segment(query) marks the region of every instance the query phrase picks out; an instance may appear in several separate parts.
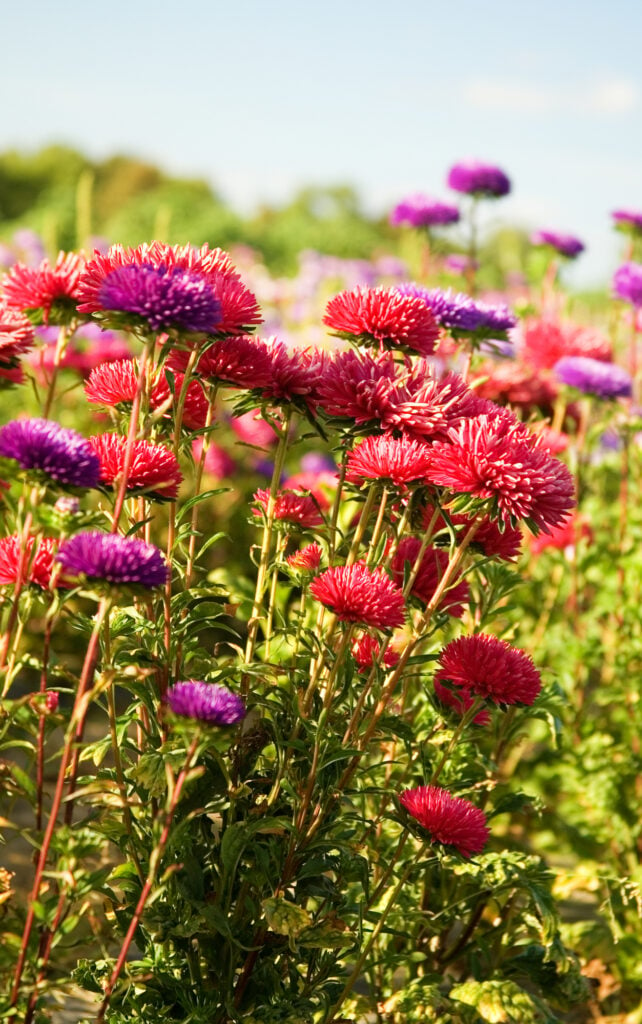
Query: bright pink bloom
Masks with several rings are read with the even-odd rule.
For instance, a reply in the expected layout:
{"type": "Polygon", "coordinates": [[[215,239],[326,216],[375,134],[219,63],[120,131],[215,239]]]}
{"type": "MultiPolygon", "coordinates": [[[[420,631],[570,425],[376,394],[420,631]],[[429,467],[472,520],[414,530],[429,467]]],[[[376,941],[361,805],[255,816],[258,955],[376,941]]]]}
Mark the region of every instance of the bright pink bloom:
{"type": "Polygon", "coordinates": [[[34,330],[33,326],[27,317],[17,309],[12,308],[4,302],[0,301],[0,359],[4,362],[30,349],[34,342],[34,330]]]}
{"type": "Polygon", "coordinates": [[[347,463],[346,480],[352,483],[360,484],[367,480],[380,480],[391,481],[398,487],[405,488],[408,483],[422,480],[430,464],[428,459],[429,445],[406,437],[397,438],[385,434],[367,437],[350,452],[347,463]]]}
{"type": "Polygon", "coordinates": [[[511,360],[506,360],[500,363],[488,362],[479,367],[478,371],[481,382],[476,384],[474,380],[472,385],[479,396],[500,403],[506,403],[527,413],[537,409],[550,413],[560,388],[552,377],[539,370],[511,360]]]}
{"type": "MultiPolygon", "coordinates": [[[[232,335],[215,343],[203,352],[199,358],[196,371],[198,375],[214,381],[250,390],[261,388],[269,384],[272,379],[272,359],[269,345],[261,339],[242,335],[232,335]]],[[[190,356],[187,351],[176,350],[169,357],[168,364],[172,369],[185,370],[190,356]]]]}
{"type": "Polygon", "coordinates": [[[284,489],[294,491],[309,491],[323,511],[329,510],[331,503],[331,495],[336,491],[338,484],[338,475],[329,471],[316,472],[302,471],[287,478],[283,483],[284,489]]]}
{"type": "Polygon", "coordinates": [[[477,634],[458,638],[447,645],[441,652],[439,659],[440,668],[435,676],[435,681],[442,685],[450,685],[474,697],[480,697],[499,705],[532,705],[541,690],[541,681],[539,673],[529,655],[505,641],[488,634],[477,634]]]}
{"type": "Polygon", "coordinates": [[[460,375],[450,372],[439,378],[434,369],[424,360],[417,360],[412,368],[398,380],[397,386],[391,394],[384,422],[384,427],[399,429],[414,436],[428,440],[445,437],[449,429],[458,425],[465,418],[474,414],[475,405],[479,400],[460,375]]]}
{"type": "Polygon", "coordinates": [[[396,381],[396,371],[394,361],[388,352],[377,357],[365,352],[349,350],[334,354],[327,366],[318,387],[318,403],[328,416],[352,420],[358,424],[376,421],[384,422],[391,405],[391,397],[396,381]]]}
{"type": "Polygon", "coordinates": [[[282,341],[272,336],[265,343],[271,365],[271,377],[269,382],[261,387],[262,396],[276,404],[280,402],[304,402],[308,407],[316,400],[318,388],[323,378],[328,360],[327,354],[319,350],[307,348],[298,348],[288,349],[282,341]]]}
{"type": "Polygon", "coordinates": [[[577,515],[573,514],[566,519],[549,534],[544,534],[530,539],[530,547],[533,554],[538,555],[545,549],[550,548],[561,550],[575,546],[579,540],[584,539],[591,542],[593,538],[593,533],[588,523],[579,519],[577,515]]]}
{"type": "Polygon", "coordinates": [[[599,333],[589,328],[571,324],[562,324],[552,320],[542,319],[530,323],[524,330],[521,354],[524,361],[537,369],[552,369],[559,359],[566,356],[585,356],[609,363],[612,359],[612,347],[610,342],[599,333]]]}
{"type": "MultiPolygon", "coordinates": [[[[316,501],[312,496],[285,491],[280,491],[275,498],[274,517],[277,520],[294,524],[303,529],[308,529],[324,525],[324,520],[316,501]]],[[[258,490],[254,495],[255,502],[267,513],[269,490],[258,490]]],[[[259,515],[258,510],[254,510],[254,515],[259,515]]]]}
{"type": "Polygon", "coordinates": [[[273,428],[260,414],[252,410],[239,416],[230,417],[229,425],[243,443],[257,447],[267,449],[276,442],[277,437],[273,428]]]}
{"type": "MultiPolygon", "coordinates": [[[[127,481],[127,492],[144,492],[153,497],[165,499],[176,499],[182,478],[182,474],[174,454],[169,448],[140,439],[134,442],[133,453],[127,481]]],[[[89,437],[89,445],[100,460],[101,481],[111,487],[118,487],[123,470],[127,443],[126,437],[112,433],[89,437]]]]}
{"type": "MultiPolygon", "coordinates": [[[[133,403],[137,388],[139,367],[138,361],[131,359],[100,364],[92,371],[85,385],[85,394],[89,402],[111,407],[124,403],[133,403]]],[[[205,425],[208,408],[208,402],[198,379],[192,379],[189,384],[183,410],[183,426],[196,431],[205,425]]],[[[181,392],[185,376],[181,373],[174,373],[174,389],[173,396],[165,370],[156,375],[150,394],[150,407],[154,411],[167,404],[169,416],[181,392]]]]}
{"type": "Polygon", "coordinates": [[[4,300],[10,305],[23,311],[40,311],[45,324],[51,319],[54,323],[67,321],[75,311],[76,301],[79,295],[79,286],[80,276],[84,266],[84,258],[78,254],[60,252],[53,267],[48,259],[44,259],[37,268],[18,263],[13,266],[1,281],[4,300]]]}
{"type": "Polygon", "coordinates": [[[368,633],[364,633],[354,641],[352,647],[352,655],[360,672],[368,671],[376,663],[385,668],[391,668],[399,662],[399,654],[395,651],[385,642],[384,658],[380,658],[382,646],[377,638],[368,633]]]}
{"type": "Polygon", "coordinates": [[[320,564],[322,553],[320,545],[315,542],[299,550],[288,556],[286,560],[291,567],[298,570],[311,571],[317,569],[320,564]]]}
{"type": "Polygon", "coordinates": [[[431,355],[435,350],[440,332],[439,327],[430,309],[422,299],[400,294],[395,288],[358,288],[340,293],[328,303],[323,321],[334,333],[359,343],[378,343],[381,348],[387,347],[409,349],[424,356],[431,355]]]}
{"type": "MultiPolygon", "coordinates": [[[[236,463],[225,449],[210,439],[209,445],[205,459],[205,471],[210,475],[218,480],[222,480],[233,475],[236,469],[236,463]]],[[[193,457],[195,462],[199,460],[201,455],[203,444],[202,438],[197,438],[193,441],[192,448],[193,457]]]]}
{"type": "MultiPolygon", "coordinates": [[[[470,693],[469,689],[463,687],[449,686],[444,685],[436,678],[434,681],[434,687],[435,693],[439,701],[444,705],[451,708],[462,716],[472,707],[475,699],[470,693]]],[[[473,723],[477,725],[484,726],[489,724],[491,720],[491,715],[486,709],[482,709],[473,717],[473,723]]]]}
{"type": "Polygon", "coordinates": [[[379,629],[393,629],[404,624],[405,606],[402,591],[387,575],[382,569],[371,570],[359,562],[352,565],[331,567],[312,581],[310,591],[314,597],[336,614],[341,621],[353,622],[379,629]]]}
{"type": "MultiPolygon", "coordinates": [[[[410,593],[420,601],[427,604],[431,601],[445,573],[449,560],[447,552],[442,549],[428,545],[422,557],[418,573],[410,593]]],[[[423,542],[417,537],[409,536],[401,540],[391,562],[391,571],[394,579],[399,585],[403,585],[406,566],[412,571],[423,542]]],[[[469,587],[465,580],[451,584],[441,598],[437,610],[444,612],[453,617],[458,618],[462,616],[469,599],[469,587]]]]}
{"type": "Polygon", "coordinates": [[[490,837],[484,812],[465,799],[452,796],[447,790],[434,786],[421,786],[403,791],[400,796],[400,802],[405,809],[430,834],[431,842],[453,847],[465,858],[481,853],[490,837]]]}
{"type": "MultiPolygon", "coordinates": [[[[461,542],[474,523],[481,523],[477,527],[471,546],[471,550],[479,550],[487,557],[496,557],[506,561],[510,561],[517,557],[521,550],[522,538],[521,530],[506,524],[499,524],[487,517],[481,517],[471,518],[465,515],[450,513],[450,522],[457,532],[458,538],[461,542]]],[[[435,509],[431,506],[426,506],[422,514],[422,527],[427,530],[433,519],[435,509]]],[[[431,536],[435,536],[442,531],[447,530],[446,519],[440,513],[433,527],[431,536]]]]}
{"type": "MultiPolygon", "coordinates": [[[[25,564],[26,573],[21,581],[33,584],[43,589],[49,589],[54,557],[57,549],[57,541],[52,538],[42,538],[36,542],[35,538],[29,537],[27,541],[27,560],[25,564]]],[[[14,585],[18,580],[21,561],[21,538],[16,534],[0,538],[0,586],[9,585],[14,585]]]]}

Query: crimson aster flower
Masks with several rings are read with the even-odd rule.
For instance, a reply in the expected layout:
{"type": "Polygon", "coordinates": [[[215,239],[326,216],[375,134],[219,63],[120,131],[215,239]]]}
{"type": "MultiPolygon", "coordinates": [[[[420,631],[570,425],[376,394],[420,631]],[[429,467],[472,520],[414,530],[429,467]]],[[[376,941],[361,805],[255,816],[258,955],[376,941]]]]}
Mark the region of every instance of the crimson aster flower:
{"type": "Polygon", "coordinates": [[[0,300],[0,361],[5,361],[29,350],[34,342],[34,329],[32,323],[23,313],[0,300]]]}
{"type": "Polygon", "coordinates": [[[315,542],[287,556],[286,560],[290,567],[296,569],[304,571],[314,571],[320,564],[322,554],[322,550],[319,544],[315,542]]]}
{"type": "MultiPolygon", "coordinates": [[[[242,335],[233,335],[216,342],[202,353],[197,364],[197,374],[216,382],[250,390],[268,385],[272,378],[272,362],[270,348],[266,342],[258,338],[242,335]]],[[[189,358],[189,352],[175,351],[169,357],[168,364],[172,369],[185,370],[189,358]]]]}
{"type": "Polygon", "coordinates": [[[76,315],[76,301],[78,297],[80,276],[84,266],[84,258],[78,254],[60,252],[53,266],[48,259],[44,259],[36,268],[18,263],[13,266],[2,280],[1,285],[4,300],[11,306],[30,314],[34,322],[60,324],[67,323],[76,315]]]}
{"type": "Polygon", "coordinates": [[[629,262],[620,266],[615,272],[612,283],[615,296],[628,302],[637,307],[642,307],[642,264],[633,262],[629,262]]]}
{"type": "MultiPolygon", "coordinates": [[[[470,690],[464,687],[444,685],[436,678],[434,684],[435,693],[441,704],[451,708],[462,717],[475,704],[475,698],[471,695],[470,690]]],[[[487,726],[491,720],[491,714],[483,708],[473,717],[473,725],[487,726]]]]}
{"type": "Polygon", "coordinates": [[[246,709],[243,700],[225,686],[199,681],[179,681],[167,690],[167,702],[172,712],[177,715],[190,718],[215,726],[230,726],[239,722],[245,717],[246,709]]]}
{"type": "MultiPolygon", "coordinates": [[[[472,550],[478,550],[486,557],[495,557],[507,561],[515,560],[521,549],[522,539],[521,529],[504,524],[499,524],[487,517],[479,517],[471,518],[467,515],[450,512],[449,516],[450,522],[457,532],[460,542],[475,523],[476,529],[471,545],[472,550]]],[[[426,531],[434,520],[435,508],[427,504],[422,513],[421,524],[426,531]]],[[[440,512],[432,527],[431,537],[435,537],[439,534],[447,531],[447,525],[444,517],[440,512]]]]}
{"type": "Polygon", "coordinates": [[[477,368],[478,375],[471,385],[478,396],[500,403],[506,403],[527,413],[537,409],[550,414],[560,389],[549,374],[520,362],[512,360],[506,360],[498,363],[488,361],[477,368]]]}
{"type": "Polygon", "coordinates": [[[359,344],[378,344],[380,348],[389,347],[414,351],[426,357],[435,351],[439,337],[439,328],[430,310],[425,303],[413,296],[402,295],[396,288],[358,288],[340,293],[329,301],[323,321],[337,335],[359,344]]]}
{"type": "Polygon", "coordinates": [[[98,485],[100,477],[100,465],[89,441],[73,430],[67,429],[52,421],[35,418],[11,421],[0,429],[0,457],[16,460],[23,470],[40,472],[60,485],[83,488],[93,488],[98,485]]]}
{"type": "MultiPolygon", "coordinates": [[[[274,513],[274,519],[296,525],[303,529],[308,529],[324,525],[324,520],[317,502],[312,496],[285,491],[281,491],[275,496],[274,513]]],[[[253,496],[255,500],[267,515],[269,491],[260,489],[253,496]]],[[[260,514],[258,510],[254,510],[255,516],[260,514]]]]}
{"type": "Polygon", "coordinates": [[[23,578],[19,581],[30,583],[42,589],[48,589],[50,582],[57,542],[52,538],[42,538],[38,540],[32,537],[27,537],[26,548],[26,559],[23,564],[21,551],[22,539],[18,534],[0,538],[0,585],[15,585],[19,580],[21,563],[23,567],[23,578]]]}
{"type": "Polygon", "coordinates": [[[368,671],[376,663],[385,668],[395,667],[399,660],[399,654],[385,643],[383,657],[381,657],[382,646],[379,640],[371,634],[365,633],[355,639],[352,645],[352,655],[356,663],[358,671],[363,672],[368,671]]]}
{"type": "Polygon", "coordinates": [[[478,499],[492,501],[491,514],[512,525],[523,518],[535,533],[542,531],[547,532],[561,521],[574,505],[574,488],[573,479],[567,467],[556,459],[521,424],[509,424],[499,416],[483,414],[465,422],[449,431],[448,442],[435,441],[431,449],[431,467],[426,475],[429,481],[458,493],[466,493],[478,499]]]}
{"type": "Polygon", "coordinates": [[[379,629],[391,629],[401,626],[404,620],[405,606],[402,590],[387,576],[383,569],[370,570],[361,561],[351,565],[331,567],[314,579],[310,585],[310,591],[316,599],[331,610],[342,621],[353,622],[379,629]]]}
{"type": "Polygon", "coordinates": [[[359,424],[385,420],[396,380],[395,364],[390,352],[375,356],[367,352],[358,352],[351,349],[333,355],[318,386],[318,403],[328,416],[351,420],[359,424]]]}
{"type": "MultiPolygon", "coordinates": [[[[176,499],[182,478],[182,474],[174,453],[167,447],[140,439],[133,442],[132,456],[127,479],[127,491],[137,493],[144,492],[155,498],[164,499],[176,499]]],[[[127,445],[127,438],[114,432],[90,437],[89,442],[99,461],[101,482],[111,487],[118,486],[124,468],[127,445]]]]}
{"type": "Polygon", "coordinates": [[[598,332],[588,328],[572,324],[562,324],[551,320],[541,319],[530,323],[523,331],[521,356],[524,361],[538,369],[552,369],[557,361],[564,356],[584,356],[605,361],[612,360],[612,347],[610,342],[598,332]]]}
{"type": "Polygon", "coordinates": [[[436,786],[422,786],[405,790],[399,796],[400,802],[407,812],[429,833],[431,842],[453,848],[467,859],[482,852],[489,838],[489,833],[484,812],[463,798],[455,797],[446,790],[436,786]]]}
{"type": "Polygon", "coordinates": [[[410,482],[420,480],[424,477],[429,464],[427,456],[429,444],[406,437],[396,438],[387,434],[383,435],[366,437],[349,453],[345,478],[348,482],[360,484],[367,480],[381,480],[390,481],[398,487],[404,488],[410,482]]]}
{"type": "MultiPolygon", "coordinates": [[[[133,402],[137,390],[139,369],[138,361],[129,359],[100,364],[90,374],[84,388],[86,397],[90,403],[112,407],[133,402]]],[[[183,426],[196,431],[205,425],[208,409],[208,402],[200,382],[195,378],[190,380],[184,402],[183,415],[183,426]]],[[[149,397],[151,410],[156,410],[163,406],[168,406],[168,417],[181,394],[185,374],[173,373],[174,383],[172,391],[165,369],[161,369],[155,376],[149,397]]]]}
{"type": "MultiPolygon", "coordinates": [[[[445,573],[449,560],[447,552],[442,549],[428,545],[423,553],[417,575],[409,593],[424,604],[430,603],[445,573]]],[[[423,542],[418,537],[408,536],[401,540],[391,561],[391,572],[395,581],[402,587],[406,573],[412,572],[423,542]]],[[[437,610],[445,613],[457,619],[462,616],[469,599],[469,588],[465,579],[450,585],[440,599],[437,610]]]]}
{"type": "Polygon", "coordinates": [[[623,368],[614,363],[610,363],[580,356],[565,356],[555,364],[554,372],[559,381],[573,387],[586,394],[591,394],[605,400],[632,396],[632,380],[630,374],[623,368]]]}
{"type": "Polygon", "coordinates": [[[451,685],[498,705],[532,705],[541,690],[541,681],[539,673],[529,655],[505,641],[494,636],[480,633],[472,636],[461,637],[448,644],[441,652],[439,658],[440,667],[434,679],[442,685],[451,685]]]}
{"type": "Polygon", "coordinates": [[[448,429],[457,425],[465,418],[474,414],[478,398],[459,374],[452,372],[439,376],[436,370],[422,359],[416,361],[410,370],[399,376],[396,386],[391,390],[382,418],[382,427],[398,429],[415,437],[427,440],[446,436],[448,429]]]}
{"type": "Polygon", "coordinates": [[[430,227],[450,225],[459,221],[460,215],[457,207],[440,201],[419,193],[407,197],[398,203],[393,210],[390,217],[390,224],[395,225],[406,224],[413,227],[430,227]]]}
{"type": "Polygon", "coordinates": [[[495,198],[503,197],[510,192],[511,184],[509,178],[499,167],[474,160],[468,160],[457,163],[450,169],[447,180],[449,187],[456,191],[478,197],[495,198]]]}
{"type": "Polygon", "coordinates": [[[78,578],[82,577],[115,585],[135,585],[150,589],[164,585],[168,579],[169,569],[161,552],[153,545],[134,538],[94,531],[78,533],[62,543],[56,559],[62,566],[66,577],[78,578]]]}
{"type": "Polygon", "coordinates": [[[576,237],[549,230],[540,230],[533,233],[530,238],[531,244],[538,247],[545,246],[551,248],[559,255],[568,259],[574,259],[584,251],[585,247],[584,243],[576,237]]]}

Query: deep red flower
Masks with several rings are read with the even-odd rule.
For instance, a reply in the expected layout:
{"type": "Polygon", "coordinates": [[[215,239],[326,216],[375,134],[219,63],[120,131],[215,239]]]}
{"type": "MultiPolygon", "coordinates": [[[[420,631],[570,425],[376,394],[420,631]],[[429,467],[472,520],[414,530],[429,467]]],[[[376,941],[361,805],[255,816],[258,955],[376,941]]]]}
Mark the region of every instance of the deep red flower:
{"type": "MultiPolygon", "coordinates": [[[[21,581],[33,584],[43,589],[49,589],[54,556],[57,549],[57,542],[52,538],[42,538],[37,541],[32,537],[28,537],[26,546],[27,550],[26,577],[21,581]]],[[[21,561],[21,537],[17,534],[0,538],[0,585],[14,585],[18,580],[21,561]]]]}
{"type": "Polygon", "coordinates": [[[451,371],[439,378],[434,368],[424,360],[417,360],[412,368],[398,380],[397,386],[391,394],[389,407],[386,413],[384,425],[389,428],[398,428],[411,435],[428,440],[445,437],[449,429],[459,424],[466,417],[471,415],[477,399],[461,376],[451,371]]]}
{"type": "MultiPolygon", "coordinates": [[[[189,430],[198,430],[204,427],[207,419],[209,403],[198,378],[193,378],[189,381],[184,401],[182,419],[182,425],[189,430]]],[[[164,406],[167,410],[165,414],[166,418],[174,418],[177,404],[180,398],[185,377],[182,373],[173,373],[173,389],[170,385],[165,368],[162,368],[150,395],[150,405],[153,410],[157,410],[164,406]]]]}
{"type": "Polygon", "coordinates": [[[0,381],[7,381],[9,385],[18,385],[24,383],[26,379],[21,365],[15,365],[11,362],[6,363],[0,362],[0,381]]]}
{"type": "Polygon", "coordinates": [[[463,691],[474,697],[481,697],[498,705],[532,705],[541,690],[541,681],[539,673],[529,655],[505,641],[488,634],[478,634],[458,638],[447,645],[441,652],[439,659],[440,667],[435,676],[435,682],[445,686],[450,685],[456,687],[456,692],[463,691]]]}
{"type": "Polygon", "coordinates": [[[334,612],[341,621],[353,622],[379,629],[391,629],[401,626],[404,620],[405,606],[402,591],[387,575],[382,569],[369,570],[362,561],[352,565],[331,567],[314,579],[310,585],[310,591],[316,599],[334,612]]]}
{"type": "MultiPolygon", "coordinates": [[[[143,491],[154,497],[172,499],[177,497],[179,486],[182,480],[182,474],[173,452],[167,447],[139,439],[134,442],[132,459],[128,475],[127,490],[135,492],[143,491]]],[[[125,462],[127,438],[118,434],[108,433],[88,438],[89,444],[100,460],[101,481],[110,486],[118,486],[125,462]]]]}
{"type": "Polygon", "coordinates": [[[398,487],[404,488],[409,482],[422,480],[430,463],[428,459],[429,444],[405,437],[397,438],[385,434],[367,437],[349,453],[345,478],[348,482],[360,484],[367,480],[380,480],[391,481],[398,487]]]}
{"type": "Polygon", "coordinates": [[[4,302],[0,300],[0,359],[4,362],[25,352],[32,347],[34,340],[34,330],[33,326],[27,317],[17,309],[12,308],[4,302]]]}
{"type": "Polygon", "coordinates": [[[261,387],[262,397],[275,403],[304,402],[310,409],[317,398],[318,389],[323,378],[328,361],[327,353],[316,349],[304,348],[288,349],[284,343],[274,337],[266,339],[265,343],[271,366],[271,374],[270,381],[261,387]]]}
{"type": "Polygon", "coordinates": [[[482,852],[490,835],[484,812],[465,799],[452,796],[447,790],[434,786],[421,786],[403,791],[399,798],[402,805],[411,816],[430,834],[431,842],[454,847],[465,859],[482,852]]]}
{"type": "MultiPolygon", "coordinates": [[[[303,529],[318,527],[325,523],[316,501],[312,496],[286,491],[280,491],[275,498],[274,519],[294,524],[303,529]]],[[[254,494],[254,500],[267,513],[269,497],[269,491],[261,489],[254,494]]],[[[260,514],[258,510],[254,510],[255,516],[260,514]]]]}
{"type": "MultiPolygon", "coordinates": [[[[444,574],[449,561],[448,554],[442,549],[428,545],[422,557],[419,570],[411,591],[412,595],[425,604],[430,602],[444,574]]],[[[391,561],[391,572],[396,582],[402,587],[406,570],[412,571],[423,542],[418,537],[408,536],[401,540],[391,561]]],[[[469,599],[469,587],[464,579],[449,586],[440,600],[437,610],[457,618],[462,616],[469,599]]]]}
{"type": "MultiPolygon", "coordinates": [[[[268,385],[272,378],[272,360],[269,346],[261,339],[243,335],[232,335],[215,343],[203,352],[198,360],[197,371],[198,375],[214,381],[250,390],[268,385]]],[[[170,356],[167,363],[172,369],[185,370],[189,357],[189,352],[176,350],[170,356]]]]}
{"type": "Polygon", "coordinates": [[[613,356],[611,343],[599,333],[591,329],[577,325],[569,324],[565,325],[549,319],[542,319],[530,323],[524,330],[521,358],[530,365],[539,369],[552,369],[561,358],[567,356],[586,356],[602,361],[610,362],[613,356]]]}
{"type": "Polygon", "coordinates": [[[327,306],[323,322],[332,329],[333,333],[359,343],[376,343],[381,347],[409,349],[427,357],[435,351],[440,331],[439,327],[430,309],[422,299],[413,296],[403,295],[393,288],[376,287],[372,288],[358,288],[343,292],[331,299],[327,306]]]}
{"type": "Polygon", "coordinates": [[[11,268],[1,282],[4,300],[11,306],[24,311],[36,311],[40,314],[44,323],[66,321],[75,309],[75,304],[79,294],[79,279],[84,266],[84,258],[80,255],[60,251],[53,268],[48,259],[44,259],[37,268],[18,263],[11,268]]]}
{"type": "Polygon", "coordinates": [[[395,651],[385,641],[385,648],[382,660],[380,657],[382,645],[378,639],[369,633],[364,633],[354,641],[352,647],[352,655],[360,672],[368,671],[377,662],[385,668],[391,668],[399,662],[399,654],[395,651]]]}
{"type": "MultiPolygon", "coordinates": [[[[465,515],[450,513],[450,522],[457,532],[459,540],[463,540],[470,527],[475,523],[479,523],[471,543],[471,548],[479,550],[487,557],[496,557],[506,561],[510,561],[517,557],[521,550],[522,538],[522,531],[507,524],[499,524],[487,517],[481,517],[471,518],[465,515]]],[[[429,505],[424,508],[422,515],[422,527],[427,530],[433,519],[435,509],[429,505]]],[[[447,524],[440,512],[432,528],[432,536],[436,536],[440,532],[447,529],[447,524]]]]}
{"type": "Polygon", "coordinates": [[[491,499],[495,506],[492,513],[507,523],[524,519],[534,532],[547,532],[561,521],[574,505],[574,483],[567,467],[553,457],[523,425],[503,420],[500,416],[482,415],[462,423],[458,428],[450,430],[448,442],[434,442],[430,452],[431,465],[426,477],[433,483],[484,500],[491,499]]]}
{"type": "MultiPolygon", "coordinates": [[[[449,686],[443,685],[438,679],[434,679],[434,686],[435,693],[440,702],[456,711],[459,715],[463,716],[472,706],[475,699],[471,694],[469,689],[463,687],[449,686]]],[[[473,718],[473,723],[477,725],[484,726],[489,724],[491,720],[491,716],[488,710],[482,708],[473,718]]]]}
{"type": "Polygon", "coordinates": [[[396,381],[396,369],[392,357],[388,352],[376,357],[369,353],[349,350],[334,354],[329,361],[318,387],[318,403],[328,416],[353,420],[358,424],[376,421],[384,422],[391,407],[391,397],[396,381]]]}
{"type": "Polygon", "coordinates": [[[320,564],[322,553],[320,545],[315,542],[299,550],[288,556],[286,560],[291,567],[298,570],[311,571],[316,569],[320,564]]]}

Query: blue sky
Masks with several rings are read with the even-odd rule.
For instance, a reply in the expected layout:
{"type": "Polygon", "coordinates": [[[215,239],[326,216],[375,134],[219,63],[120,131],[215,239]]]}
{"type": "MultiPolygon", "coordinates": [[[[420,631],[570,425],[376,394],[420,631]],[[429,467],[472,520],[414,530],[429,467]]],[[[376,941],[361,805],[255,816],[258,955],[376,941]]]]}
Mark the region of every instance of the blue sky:
{"type": "Polygon", "coordinates": [[[302,184],[353,183],[370,211],[383,212],[406,193],[418,190],[446,198],[445,176],[451,163],[470,156],[502,165],[514,183],[512,196],[490,207],[491,222],[564,230],[582,237],[589,248],[572,272],[578,283],[606,279],[618,260],[618,240],[610,228],[609,211],[619,207],[642,208],[642,5],[636,0],[540,0],[536,2],[399,0],[326,0],[316,5],[297,0],[176,1],[116,0],[99,5],[77,0],[24,0],[4,12],[0,89],[3,100],[0,122],[0,148],[34,149],[53,140],[73,144],[99,158],[120,150],[158,161],[171,172],[208,178],[234,207],[247,212],[263,200],[280,202],[302,184]]]}

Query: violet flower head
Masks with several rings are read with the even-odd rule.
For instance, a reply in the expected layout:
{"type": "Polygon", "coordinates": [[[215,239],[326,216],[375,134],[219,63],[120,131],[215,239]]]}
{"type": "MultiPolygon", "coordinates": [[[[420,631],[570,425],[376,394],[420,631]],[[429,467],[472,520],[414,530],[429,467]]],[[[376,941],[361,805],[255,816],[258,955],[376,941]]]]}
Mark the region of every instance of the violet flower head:
{"type": "Polygon", "coordinates": [[[629,262],[620,266],[615,272],[612,283],[614,293],[617,297],[626,301],[637,307],[642,307],[642,264],[634,262],[629,262]]]}
{"type": "Polygon", "coordinates": [[[460,216],[458,207],[437,200],[422,194],[414,194],[404,199],[395,206],[390,216],[390,224],[395,225],[406,224],[415,228],[426,227],[445,226],[459,222],[460,216]]]}
{"type": "Polygon", "coordinates": [[[99,300],[104,310],[136,314],[145,320],[154,331],[172,328],[198,332],[213,332],[222,319],[222,306],[206,278],[190,270],[162,264],[155,266],[150,263],[133,263],[111,270],[104,279],[99,292],[99,300]]]}
{"type": "Polygon", "coordinates": [[[504,305],[494,305],[478,301],[463,293],[455,293],[451,290],[428,289],[412,284],[399,285],[397,291],[422,299],[429,307],[438,324],[448,330],[455,336],[476,336],[480,338],[504,338],[508,330],[516,326],[518,318],[504,305]]]}
{"type": "Polygon", "coordinates": [[[94,531],[79,532],[61,544],[57,557],[66,577],[86,577],[91,580],[101,581],[116,585],[132,585],[152,589],[163,585],[167,582],[169,570],[166,561],[158,548],[151,544],[134,538],[94,531]]]}
{"type": "Polygon", "coordinates": [[[242,699],[224,686],[200,681],[182,681],[169,688],[167,694],[167,702],[172,712],[177,715],[194,719],[214,726],[228,726],[236,724],[245,717],[246,709],[242,699]]]}
{"type": "Polygon", "coordinates": [[[16,460],[22,469],[42,472],[60,485],[83,488],[97,488],[100,478],[100,463],[87,440],[73,430],[64,428],[54,421],[35,418],[11,421],[0,429],[0,456],[16,460]]]}
{"type": "Polygon", "coordinates": [[[632,397],[632,382],[629,373],[623,368],[614,363],[600,361],[589,357],[579,356],[566,356],[557,361],[554,367],[554,373],[562,383],[576,388],[580,391],[606,400],[610,399],[632,397]]]}
{"type": "Polygon", "coordinates": [[[613,212],[611,215],[613,219],[615,228],[629,234],[638,236],[642,235],[642,211],[621,209],[613,212]]]}
{"type": "Polygon", "coordinates": [[[574,236],[548,230],[539,230],[532,234],[530,240],[534,246],[547,246],[555,250],[557,254],[568,259],[575,259],[585,248],[584,243],[574,236]]]}
{"type": "Polygon", "coordinates": [[[447,180],[448,186],[456,191],[478,197],[499,198],[509,194],[512,184],[507,176],[499,167],[474,160],[468,160],[456,164],[450,169],[447,180]]]}

